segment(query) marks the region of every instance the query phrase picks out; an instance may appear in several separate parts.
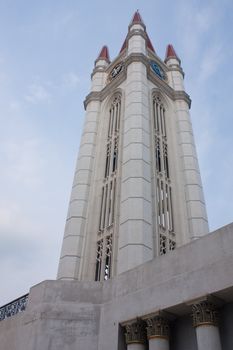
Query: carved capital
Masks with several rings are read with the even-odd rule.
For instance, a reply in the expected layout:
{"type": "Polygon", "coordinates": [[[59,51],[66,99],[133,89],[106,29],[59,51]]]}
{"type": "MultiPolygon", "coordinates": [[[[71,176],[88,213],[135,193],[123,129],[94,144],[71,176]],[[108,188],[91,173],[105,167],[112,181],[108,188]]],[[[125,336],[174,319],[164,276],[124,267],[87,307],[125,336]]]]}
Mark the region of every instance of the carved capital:
{"type": "Polygon", "coordinates": [[[146,326],[145,322],[139,319],[137,319],[137,321],[130,323],[125,326],[126,333],[125,334],[126,342],[127,344],[138,343],[144,344],[146,341],[146,326]]]}
{"type": "Polygon", "coordinates": [[[150,317],[146,319],[147,327],[147,337],[148,339],[155,338],[164,338],[168,339],[169,337],[169,324],[167,320],[164,317],[160,316],[157,315],[157,316],[150,317]]]}
{"type": "Polygon", "coordinates": [[[193,326],[196,327],[203,325],[212,325],[217,326],[218,324],[218,312],[216,309],[214,304],[208,301],[202,301],[200,302],[192,305],[193,326]]]}

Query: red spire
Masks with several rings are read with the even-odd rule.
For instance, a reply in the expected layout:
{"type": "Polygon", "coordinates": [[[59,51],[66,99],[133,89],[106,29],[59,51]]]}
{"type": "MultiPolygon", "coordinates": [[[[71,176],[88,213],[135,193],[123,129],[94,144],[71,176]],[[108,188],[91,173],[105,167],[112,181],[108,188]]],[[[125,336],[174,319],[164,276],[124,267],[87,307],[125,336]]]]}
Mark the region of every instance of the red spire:
{"type": "Polygon", "coordinates": [[[107,46],[103,46],[102,50],[101,50],[97,59],[99,59],[106,60],[109,64],[110,60],[108,48],[107,46]]]}
{"type": "Polygon", "coordinates": [[[126,48],[127,46],[127,37],[124,41],[120,51],[121,54],[126,48]]]}
{"type": "Polygon", "coordinates": [[[138,9],[135,13],[131,22],[131,24],[136,23],[143,23],[143,21],[139,12],[139,11],[138,9]]]}
{"type": "Polygon", "coordinates": [[[146,29],[146,27],[139,12],[139,10],[137,10],[134,14],[129,26],[130,27],[135,24],[141,24],[139,25],[143,26],[144,29],[146,29]]]}
{"type": "Polygon", "coordinates": [[[166,51],[165,60],[166,61],[171,58],[175,58],[179,60],[180,62],[180,60],[175,51],[172,45],[170,43],[167,47],[166,51]]]}
{"type": "Polygon", "coordinates": [[[148,48],[155,53],[155,51],[150,39],[147,33],[147,48],[148,48]]]}

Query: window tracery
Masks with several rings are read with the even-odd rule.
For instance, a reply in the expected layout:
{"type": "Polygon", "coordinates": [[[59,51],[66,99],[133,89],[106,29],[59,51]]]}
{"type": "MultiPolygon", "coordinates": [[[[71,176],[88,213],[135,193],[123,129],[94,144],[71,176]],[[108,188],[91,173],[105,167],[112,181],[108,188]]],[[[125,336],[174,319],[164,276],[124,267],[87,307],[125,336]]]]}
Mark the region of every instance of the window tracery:
{"type": "Polygon", "coordinates": [[[166,119],[166,111],[163,103],[160,97],[154,94],[153,99],[153,111],[154,133],[155,156],[156,176],[156,186],[157,200],[156,207],[157,217],[159,248],[159,254],[161,255],[165,254],[169,251],[174,250],[176,246],[173,217],[172,196],[172,190],[169,167],[168,146],[167,142],[166,119]]]}
{"type": "Polygon", "coordinates": [[[96,266],[95,279],[96,281],[109,279],[112,274],[112,261],[113,247],[114,231],[115,213],[116,191],[116,184],[118,164],[119,142],[120,119],[121,109],[121,96],[116,94],[111,104],[109,111],[109,117],[108,132],[106,148],[105,170],[102,188],[99,223],[99,228],[97,244],[96,259],[96,266]]]}

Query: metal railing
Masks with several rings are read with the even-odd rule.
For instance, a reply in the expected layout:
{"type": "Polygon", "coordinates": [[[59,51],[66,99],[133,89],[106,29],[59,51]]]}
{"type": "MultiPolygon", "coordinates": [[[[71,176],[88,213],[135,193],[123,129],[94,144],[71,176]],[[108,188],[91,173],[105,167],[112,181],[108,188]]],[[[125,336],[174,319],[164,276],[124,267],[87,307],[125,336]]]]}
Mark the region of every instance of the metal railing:
{"type": "Polygon", "coordinates": [[[0,308],[0,321],[13,316],[25,310],[27,305],[29,294],[30,293],[28,293],[16,299],[11,302],[6,304],[0,308]]]}

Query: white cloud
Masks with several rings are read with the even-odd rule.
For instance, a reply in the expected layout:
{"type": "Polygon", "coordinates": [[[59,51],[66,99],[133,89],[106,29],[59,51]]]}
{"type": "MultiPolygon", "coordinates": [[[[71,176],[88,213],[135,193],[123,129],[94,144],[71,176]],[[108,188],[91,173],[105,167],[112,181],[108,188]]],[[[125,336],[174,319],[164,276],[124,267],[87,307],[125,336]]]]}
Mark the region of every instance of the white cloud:
{"type": "Polygon", "coordinates": [[[5,59],[3,55],[0,53],[0,64],[1,64],[5,63],[5,59]]]}
{"type": "Polygon", "coordinates": [[[29,239],[33,231],[35,231],[34,226],[30,221],[26,214],[22,209],[16,201],[10,201],[5,200],[0,202],[0,230],[1,242],[4,238],[10,239],[18,237],[25,238],[29,239]]]}
{"type": "Polygon", "coordinates": [[[206,80],[212,76],[217,70],[223,59],[224,59],[222,46],[220,44],[215,46],[215,44],[209,47],[208,47],[204,53],[200,66],[200,74],[199,78],[200,82],[202,82],[206,80]]]}
{"type": "Polygon", "coordinates": [[[70,88],[75,88],[78,84],[80,80],[77,74],[73,72],[69,72],[71,73],[64,74],[62,81],[63,81],[63,86],[70,88]]]}
{"type": "Polygon", "coordinates": [[[42,171],[45,162],[42,155],[41,150],[41,146],[42,142],[38,139],[34,138],[28,138],[21,140],[23,139],[8,140],[2,143],[2,154],[4,155],[4,159],[1,161],[5,163],[5,166],[1,172],[0,178],[3,181],[9,181],[15,184],[19,184],[28,188],[34,188],[39,186],[42,180],[42,171]]]}
{"type": "Polygon", "coordinates": [[[19,112],[21,108],[21,105],[19,101],[13,100],[14,101],[10,101],[9,105],[9,109],[13,112],[19,112]]]}
{"type": "Polygon", "coordinates": [[[48,91],[47,87],[46,87],[39,83],[33,83],[33,84],[29,86],[28,91],[29,89],[28,94],[25,95],[25,100],[32,103],[36,104],[42,102],[50,102],[51,98],[51,96],[49,92],[48,91]]]}
{"type": "Polygon", "coordinates": [[[179,41],[182,41],[183,46],[183,50],[185,54],[187,61],[191,61],[196,59],[196,57],[200,57],[200,49],[203,41],[204,35],[210,31],[212,27],[218,20],[219,16],[219,12],[216,12],[215,8],[211,5],[200,8],[196,2],[188,1],[181,1],[178,10],[179,15],[177,17],[177,26],[179,29],[180,34],[179,37],[179,41]]]}

